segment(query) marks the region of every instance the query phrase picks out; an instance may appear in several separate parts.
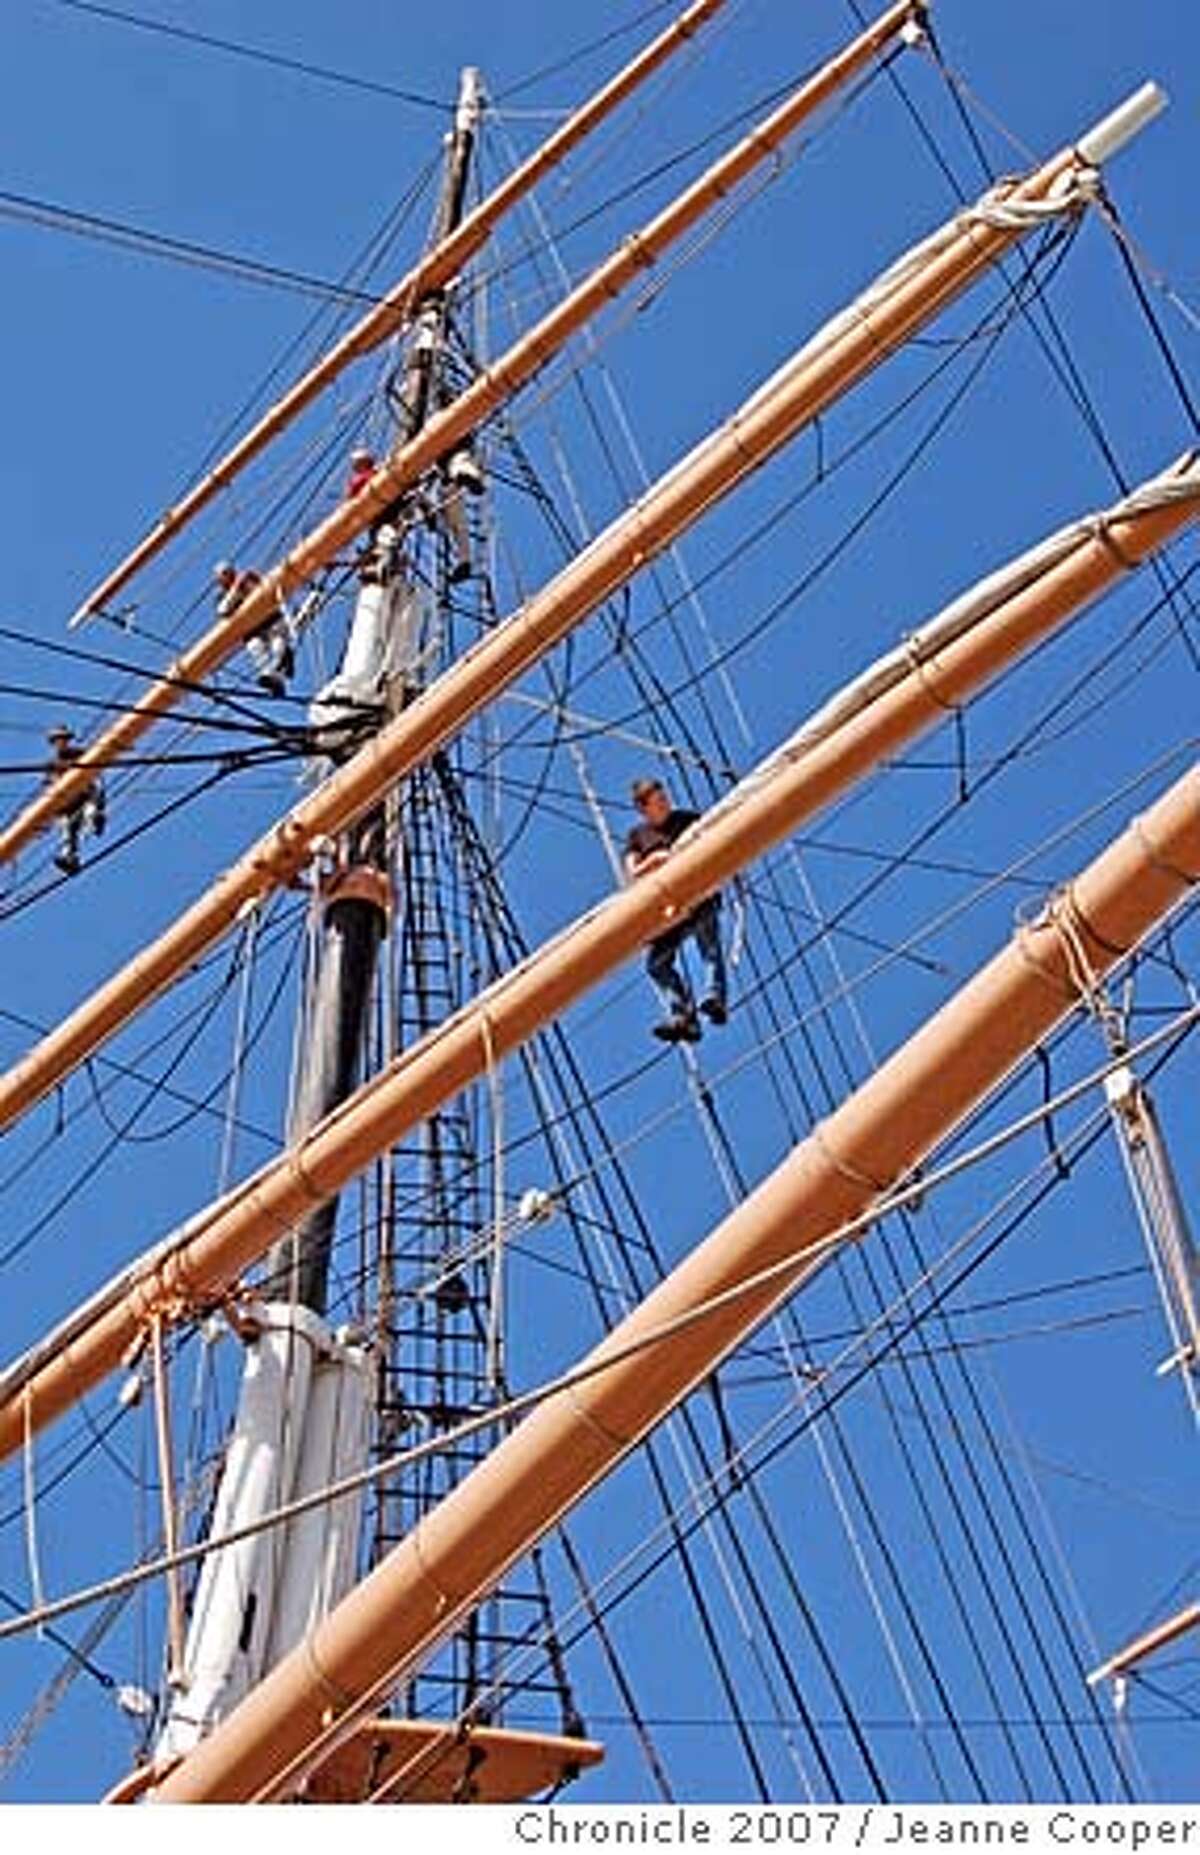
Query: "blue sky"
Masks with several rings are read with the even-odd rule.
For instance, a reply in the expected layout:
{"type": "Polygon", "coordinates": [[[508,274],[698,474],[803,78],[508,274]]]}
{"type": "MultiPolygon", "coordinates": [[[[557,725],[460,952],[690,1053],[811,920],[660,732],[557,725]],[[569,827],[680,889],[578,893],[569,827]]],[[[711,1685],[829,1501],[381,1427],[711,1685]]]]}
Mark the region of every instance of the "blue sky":
{"type": "MultiPolygon", "coordinates": [[[[809,434],[703,523],[686,547],[692,575],[707,575],[703,636],[658,624],[645,648],[665,686],[688,685],[696,652],[729,649],[745,735],[717,676],[684,690],[681,709],[716,764],[749,765],[826,694],[988,568],[1114,493],[1112,458],[1132,482],[1161,468],[1196,438],[1107,233],[1087,223],[1054,278],[1053,308],[1094,420],[1090,430],[1024,321],[1008,329],[957,412],[926,442],[937,386],[728,569],[722,563],[816,468],[809,434]],[[752,641],[755,621],[831,550],[911,450],[915,461],[854,541],[752,641]]],[[[767,1073],[747,1012],[704,1057],[747,1182],[780,1160],[828,1077],[834,1098],[924,1018],[1008,933],[1014,910],[1077,867],[1177,772],[1195,723],[1197,672],[1169,616],[1123,642],[1156,590],[1143,574],[972,710],[966,735],[972,774],[1113,645],[1118,668],[1094,671],[1059,729],[952,818],[923,867],[855,909],[804,971],[819,998],[854,976],[853,997],[780,1038],[793,1069],[767,1073]],[[869,964],[974,887],[964,871],[1001,869],[1060,830],[1063,837],[905,958],[869,964]]],[[[327,280],[337,278],[436,153],[443,113],[133,29],[50,0],[8,0],[0,84],[0,189],[327,280]]],[[[317,305],[301,296],[6,217],[0,223],[6,326],[0,483],[7,544],[1,624],[57,642],[79,597],[182,486],[317,305]]],[[[1004,1435],[1038,1542],[1022,1578],[1046,1567],[1108,1649],[1154,1614],[1195,1557],[1194,1439],[1177,1386],[1152,1377],[1167,1346],[1145,1275],[1040,1302],[1046,1282],[1134,1269],[1142,1258],[1114,1152],[1105,1147],[961,1293],[963,1302],[1029,1296],[995,1331],[1105,1313],[1104,1325],[979,1347],[979,1407],[1004,1435]]],[[[658,294],[602,324],[606,419],[619,391],[651,475],[669,466],[898,251],[954,210],[954,194],[900,97],[880,79],[687,262],[663,267],[658,294]]],[[[1040,156],[1068,141],[1149,75],[1166,84],[1172,107],[1112,168],[1112,195],[1147,260],[1196,314],[1200,284],[1188,180],[1200,154],[1200,29],[1191,8],[1097,0],[941,0],[934,22],[994,166],[1024,165],[997,125],[1040,156]]],[[[876,1695],[889,1788],[921,1796],[933,1783],[869,1594],[898,1622],[883,1560],[898,1549],[965,1716],[988,1706],[937,1558],[939,1527],[957,1564],[972,1559],[922,1428],[915,1483],[901,1475],[915,1391],[907,1378],[894,1397],[868,1386],[845,1401],[845,1432],[799,1443],[763,1476],[772,1506],[797,1525],[796,1562],[864,1714],[876,1695]],[[824,1449],[858,1530],[842,1524],[824,1449]]],[[[635,14],[630,5],[444,2],[411,25],[388,4],[161,4],[152,16],[446,100],[464,62],[479,64],[500,112],[485,141],[491,178],[637,43],[646,26],[513,94],[507,89],[635,14]]],[[[7,1359],[117,1266],[213,1194],[219,1130],[211,1115],[99,1161],[108,1136],[78,1080],[62,1133],[48,1104],[0,1150],[4,1248],[44,1225],[8,1266],[0,1352],[7,1359]]],[[[691,145],[832,51],[854,28],[845,0],[734,0],[726,24],[540,192],[568,272],[579,275],[709,158],[691,145]]],[[[45,1024],[61,1015],[222,868],[298,791],[292,767],[230,782],[4,926],[7,1007],[45,1024]]],[[[628,971],[568,1016],[575,1047],[667,1259],[699,1240],[728,1203],[678,1068],[665,1058],[638,1075],[651,1000],[628,971]]],[[[617,1611],[617,1630],[684,1796],[753,1795],[736,1733],[678,1722],[723,1710],[678,1583],[661,1574],[617,1611]]],[[[542,734],[511,744],[505,819],[523,824],[506,873],[528,939],[539,940],[604,891],[608,866],[577,797],[569,755],[542,734]],[[551,787],[530,826],[521,793],[541,772],[551,787]]],[[[955,792],[952,731],[803,835],[803,871],[823,910],[847,907],[866,870],[955,792]]],[[[132,1428],[41,1509],[43,1574],[56,1592],[125,1563],[153,1515],[129,1485],[146,1470],[146,1437],[132,1428]]],[[[84,642],[140,665],[161,662],[160,635],[195,635],[209,560],[237,551],[271,495],[269,464],[144,593],[133,632],[93,631],[84,642]]],[[[85,1675],[7,1783],[10,1799],[92,1798],[121,1772],[129,1738],[107,1693],[85,1675]]],[[[6,680],[47,694],[0,697],[6,807],[28,790],[44,727],[112,694],[113,673],[5,642],[6,680]]],[[[613,831],[627,828],[624,792],[655,731],[591,625],[559,669],[578,680],[579,706],[624,731],[581,735],[613,831]]],[[[520,432],[542,470],[569,449],[581,508],[595,527],[623,502],[580,405],[534,390],[519,408],[520,432]]],[[[528,1260],[514,1262],[514,1307],[529,1297],[512,1364],[523,1384],[562,1366],[596,1331],[592,1309],[528,1260]]],[[[913,346],[829,417],[821,441],[837,459],[937,363],[941,348],[913,346]]],[[[287,993],[256,1057],[237,1166],[256,1164],[280,1127],[289,1054],[287,993]]],[[[1195,1725],[1147,1693],[1137,1747],[1153,1795],[1194,1795],[1195,1725]]],[[[585,1555],[598,1573],[656,1524],[644,1482],[631,1470],[578,1521],[585,1555]]],[[[914,53],[897,68],[951,173],[977,191],[982,179],[941,72],[914,53]]],[[[528,217],[496,245],[507,275],[478,338],[498,346],[544,302],[548,276],[520,258],[528,217]]],[[[936,1252],[1040,1156],[1036,1141],[924,1214],[920,1239],[936,1252]]],[[[1186,1047],[1161,1078],[1160,1108],[1192,1202],[1197,1202],[1196,1052],[1186,1047]]],[[[499,568],[503,611],[555,568],[556,549],[516,499],[497,501],[516,541],[499,568]]],[[[0,1715],[8,1731],[60,1660],[51,1644],[0,1644],[0,1715]]],[[[628,1730],[613,1726],[609,1765],[576,1794],[608,1799],[652,1795],[628,1730]]],[[[798,915],[752,908],[742,986],[796,937],[798,915]]],[[[28,1595],[17,1472],[5,1470],[0,1585],[28,1595]]],[[[910,1366],[946,1426],[969,1507],[973,1411],[910,1366]]],[[[155,1611],[114,1631],[96,1662],[119,1680],[139,1679],[155,1611]]],[[[756,1665],[707,1533],[703,1572],[751,1693],[756,1665]]],[[[868,1302],[866,1277],[816,1291],[812,1331],[840,1332],[868,1302]]],[[[954,345],[1005,304],[993,281],[942,318],[929,339],[954,345]]],[[[228,1011],[173,1079],[199,1093],[228,1060],[228,1011]]],[[[312,417],[282,454],[293,470],[370,382],[366,373],[312,417]]],[[[1061,1645],[1028,1690],[1045,1710],[1083,1706],[1061,1645]]],[[[1155,289],[1155,308],[1185,375],[1196,379],[1196,323],[1155,289]]],[[[585,1718],[614,1712],[611,1678],[585,1640],[577,1678],[585,1718]]],[[[762,1728],[773,1789],[804,1794],[784,1732],[762,1728]]],[[[113,818],[119,830],[187,782],[166,768],[113,818]]],[[[139,1066],[178,1008],[165,1003],[115,1052],[139,1066]]],[[[1055,1058],[1055,1086],[1099,1061],[1099,1040],[1085,1033],[1055,1058]]],[[[1017,1794],[995,1727],[979,1753],[993,1795],[1017,1794]]],[[[419,245],[429,207],[422,199],[375,281],[395,273],[419,245]]],[[[832,1705],[809,1643],[787,1639],[802,1688],[832,1705]]],[[[1137,994],[1149,1013],[1178,1003],[1174,976],[1159,968],[1137,994]]],[[[748,1428],[782,1393],[747,1382],[735,1398],[748,1428]]],[[[630,595],[633,622],[652,619],[657,591],[645,575],[630,595]]],[[[1029,1710],[1016,1655],[1003,1689],[1013,1717],[1029,1710]]],[[[296,502],[265,530],[264,549],[299,532],[296,502]]],[[[30,1031],[6,1019],[0,1055],[14,1061],[30,1031]]],[[[1044,1746],[1032,1745],[1032,1784],[1054,1789],[1044,1746]]],[[[993,1502],[1006,1499],[999,1456],[982,1471],[993,1502]]],[[[862,1778],[834,1728],[847,1794],[862,1778]]],[[[508,739],[524,716],[501,704],[497,726],[508,739]]],[[[999,1113],[1037,1100],[1033,1075],[999,1113]]],[[[283,970],[281,950],[263,964],[264,994],[283,970]]],[[[1195,928],[1177,947],[1195,973],[1195,928]]],[[[1000,1579],[999,1543],[980,1547],[1000,1579]]],[[[781,1617],[788,1598],[761,1574],[781,1617]]]]}

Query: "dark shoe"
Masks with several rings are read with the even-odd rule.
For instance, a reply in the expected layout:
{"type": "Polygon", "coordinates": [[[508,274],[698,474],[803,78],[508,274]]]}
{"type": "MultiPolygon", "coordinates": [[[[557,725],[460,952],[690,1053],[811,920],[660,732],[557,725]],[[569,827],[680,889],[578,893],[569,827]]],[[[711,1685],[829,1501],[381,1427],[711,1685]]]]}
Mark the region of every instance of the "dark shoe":
{"type": "Polygon", "coordinates": [[[450,568],[448,576],[449,584],[454,585],[460,584],[472,577],[473,569],[471,561],[466,559],[462,559],[455,562],[450,568]]]}
{"type": "Polygon", "coordinates": [[[674,1043],[683,1041],[698,1042],[701,1036],[701,1027],[694,1011],[687,1010],[674,1013],[668,1018],[653,1027],[653,1035],[664,1042],[674,1043]]]}
{"type": "Polygon", "coordinates": [[[66,876],[73,877],[79,873],[81,865],[78,855],[60,851],[53,859],[55,866],[66,876]]]}
{"type": "Polygon", "coordinates": [[[699,1010],[715,1026],[722,1026],[726,1024],[728,1017],[728,1010],[724,1000],[714,995],[707,997],[700,1003],[699,1010]]]}
{"type": "Polygon", "coordinates": [[[256,678],[261,689],[270,696],[278,698],[285,694],[286,686],[284,677],[276,671],[267,671],[262,673],[256,678]]]}

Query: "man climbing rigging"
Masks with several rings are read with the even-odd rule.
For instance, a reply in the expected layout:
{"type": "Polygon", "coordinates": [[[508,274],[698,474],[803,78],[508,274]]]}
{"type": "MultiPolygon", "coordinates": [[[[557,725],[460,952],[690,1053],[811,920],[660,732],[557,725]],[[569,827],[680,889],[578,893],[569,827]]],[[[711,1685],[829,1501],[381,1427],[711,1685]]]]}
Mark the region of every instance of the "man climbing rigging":
{"type": "MultiPolygon", "coordinates": [[[[246,639],[246,648],[254,668],[257,682],[266,693],[278,697],[285,693],[287,681],[294,671],[293,629],[286,610],[282,607],[246,639]]],[[[220,561],[214,569],[213,577],[218,590],[217,617],[231,617],[253,589],[262,583],[260,574],[252,569],[239,569],[230,561],[220,561]]]]}
{"type": "MultiPolygon", "coordinates": [[[[727,984],[720,929],[720,893],[705,898],[687,917],[648,944],[646,968],[668,1008],[668,1016],[654,1027],[654,1035],[665,1042],[700,1041],[701,1027],[691,987],[675,958],[686,940],[692,937],[708,973],[708,988],[698,1008],[715,1026],[727,1022],[727,984]]],[[[632,799],[643,821],[629,832],[624,866],[629,879],[636,880],[662,865],[669,857],[676,840],[696,821],[697,813],[674,807],[665,785],[655,778],[640,778],[632,784],[632,799]]]]}
{"type": "Polygon", "coordinates": [[[470,578],[474,570],[466,499],[482,497],[486,486],[482,471],[468,442],[455,450],[441,465],[444,488],[440,509],[449,543],[449,562],[448,577],[450,585],[457,585],[470,578]]]}
{"type": "MultiPolygon", "coordinates": [[[[76,801],[58,818],[59,848],[54,858],[55,865],[64,875],[75,876],[81,867],[80,839],[85,828],[94,837],[102,836],[106,822],[106,800],[102,782],[97,778],[76,801]]],[[[54,755],[46,767],[46,782],[51,783],[78,761],[82,750],[69,727],[61,723],[48,732],[47,739],[54,755]]]]}

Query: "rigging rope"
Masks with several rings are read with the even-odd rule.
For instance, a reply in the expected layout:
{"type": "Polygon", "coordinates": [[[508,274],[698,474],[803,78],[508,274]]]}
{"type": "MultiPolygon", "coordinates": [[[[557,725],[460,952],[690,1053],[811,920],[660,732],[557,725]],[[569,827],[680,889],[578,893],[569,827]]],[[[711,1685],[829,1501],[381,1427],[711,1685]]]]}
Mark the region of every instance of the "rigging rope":
{"type": "Polygon", "coordinates": [[[162,36],[175,41],[286,71],[365,94],[371,94],[435,111],[448,116],[453,114],[453,103],[426,94],[397,87],[378,79],[339,70],[177,24],[152,18],[94,0],[55,0],[55,4],[80,14],[162,36]]]}
{"type": "MultiPolygon", "coordinates": [[[[203,1556],[206,1552],[275,1527],[495,1425],[508,1422],[547,1398],[592,1378],[629,1356],[665,1342],[724,1307],[793,1272],[801,1256],[819,1261],[866,1231],[882,1217],[943,1185],[1036,1127],[1048,1110],[1047,1104],[1039,1104],[975,1145],[911,1181],[886,1192],[867,1210],[847,1220],[817,1245],[786,1255],[596,1362],[569,1370],[453,1427],[442,1435],[409,1448],[213,1539],[187,1547],[29,1612],[0,1623],[0,1640],[23,1633],[72,1610],[203,1556]]],[[[1058,1112],[1102,1086],[1115,1068],[1167,1048],[1150,1075],[1182,1047],[1190,1030],[1200,1021],[1200,1005],[1180,1012],[1117,1058],[1110,1059],[1059,1091],[1048,1111],[1058,1112]]],[[[994,1237],[985,1251],[939,1289],[919,1317],[924,1320],[999,1244],[994,1237]]],[[[974,1239],[976,1225],[903,1294],[907,1302],[974,1239]]],[[[1090,1141],[1107,1127],[1108,1107],[1100,1106],[1069,1136],[1073,1142],[1090,1141]]],[[[1050,1164],[1044,1155],[980,1222],[986,1224],[1050,1164]]],[[[891,1352],[905,1333],[892,1330],[893,1307],[870,1323],[869,1332],[880,1326],[889,1332],[885,1350],[891,1352]]],[[[729,1467],[723,1461],[717,1475],[725,1479],[729,1467]]]]}
{"type": "MultiPolygon", "coordinates": [[[[1024,1220],[1034,1206],[1027,1205],[992,1239],[981,1254],[967,1263],[934,1297],[930,1305],[914,1314],[899,1335],[892,1334],[890,1309],[873,1326],[881,1326],[890,1335],[879,1352],[851,1376],[850,1380],[826,1395],[820,1411],[806,1414],[788,1437],[776,1441],[760,1461],[772,1459],[808,1429],[867,1374],[910,1331],[946,1300],[946,1296],[998,1248],[1024,1220]]],[[[950,1255],[958,1253],[997,1216],[997,1212],[1025,1190],[1029,1181],[1047,1168],[1044,1159],[1018,1185],[1004,1195],[997,1207],[985,1214],[953,1248],[950,1255]]],[[[637,1561],[667,1529],[677,1525],[674,1519],[663,1522],[634,1548],[607,1574],[599,1589],[612,1582],[619,1572],[637,1561]]],[[[662,1564],[669,1553],[670,1547],[663,1551],[606,1605],[606,1613],[627,1598],[662,1564]]],[[[723,1475],[713,1478],[710,1485],[715,1492],[709,1507],[693,1515],[686,1528],[689,1534],[702,1524],[706,1512],[726,1505],[733,1487],[718,1485],[723,1475]]],[[[1098,1108],[1075,1136],[1086,1150],[1094,1144],[1103,1131],[1107,1110],[1098,1108]]],[[[778,1428],[793,1407],[791,1403],[760,1427],[745,1454],[755,1442],[761,1447],[778,1428]]],[[[320,1749],[328,1735],[322,1734],[310,1742],[305,1757],[320,1749]]],[[[1033,1201],[1035,1206],[1057,1182],[1052,1178],[1033,1201]]],[[[385,1679],[371,1698],[377,1700],[390,1683],[385,1679]]],[[[563,1644],[567,1649],[586,1632],[586,1627],[563,1644]]],[[[899,1298],[901,1306],[910,1299],[919,1283],[899,1298]]],[[[947,1259],[942,1258],[937,1267],[942,1267],[947,1259]]],[[[956,1726],[952,1718],[946,1724],[956,1726]]]]}

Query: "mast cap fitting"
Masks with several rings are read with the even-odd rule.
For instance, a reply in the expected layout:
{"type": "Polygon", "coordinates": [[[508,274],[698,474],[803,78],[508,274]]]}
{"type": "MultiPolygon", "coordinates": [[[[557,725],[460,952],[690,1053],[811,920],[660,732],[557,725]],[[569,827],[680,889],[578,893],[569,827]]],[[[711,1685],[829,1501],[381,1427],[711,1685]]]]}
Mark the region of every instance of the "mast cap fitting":
{"type": "Polygon", "coordinates": [[[1157,83],[1147,81],[1129,96],[1082,137],[1077,145],[1078,154],[1089,165],[1098,167],[1117,153],[1167,107],[1168,95],[1157,83]]]}

